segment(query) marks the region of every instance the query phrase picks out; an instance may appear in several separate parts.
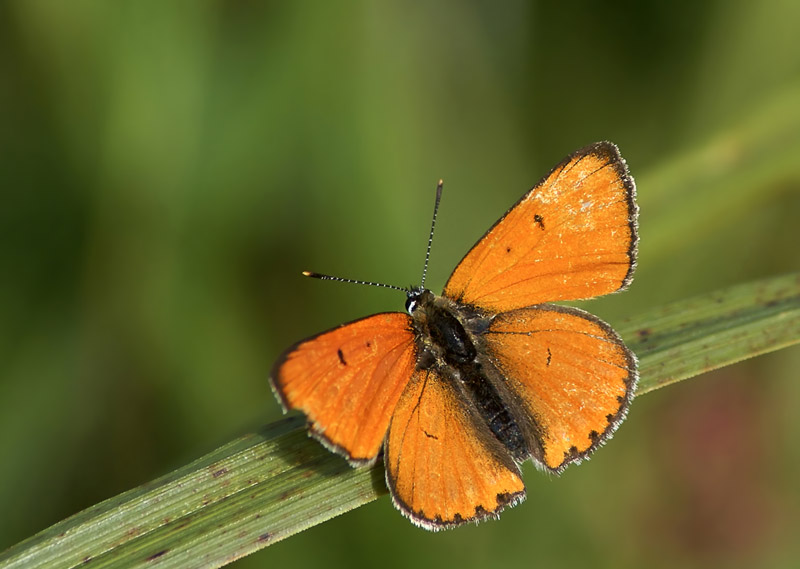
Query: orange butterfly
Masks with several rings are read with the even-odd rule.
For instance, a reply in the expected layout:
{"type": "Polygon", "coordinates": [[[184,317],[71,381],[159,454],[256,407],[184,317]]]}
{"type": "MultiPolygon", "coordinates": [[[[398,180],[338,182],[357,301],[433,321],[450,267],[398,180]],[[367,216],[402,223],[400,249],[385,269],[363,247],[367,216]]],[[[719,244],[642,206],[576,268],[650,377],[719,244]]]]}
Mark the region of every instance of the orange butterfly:
{"type": "MultiPolygon", "coordinates": [[[[632,280],[637,248],[637,211],[634,182],[615,144],[602,141],[573,153],[530,190],[474,245],[453,272],[439,297],[422,286],[405,290],[407,313],[381,313],[348,323],[293,345],[274,365],[270,381],[285,410],[298,409],[307,415],[312,435],[357,466],[374,464],[383,448],[387,484],[395,506],[415,524],[431,531],[497,516],[504,507],[517,504],[526,496],[519,465],[529,458],[542,470],[556,473],[587,457],[610,437],[626,415],[637,381],[636,357],[606,323],[580,309],[545,303],[589,298],[624,289],[632,280]]],[[[305,273],[318,278],[348,281],[314,273],[305,273]]],[[[442,183],[437,187],[437,207],[442,183]]]]}

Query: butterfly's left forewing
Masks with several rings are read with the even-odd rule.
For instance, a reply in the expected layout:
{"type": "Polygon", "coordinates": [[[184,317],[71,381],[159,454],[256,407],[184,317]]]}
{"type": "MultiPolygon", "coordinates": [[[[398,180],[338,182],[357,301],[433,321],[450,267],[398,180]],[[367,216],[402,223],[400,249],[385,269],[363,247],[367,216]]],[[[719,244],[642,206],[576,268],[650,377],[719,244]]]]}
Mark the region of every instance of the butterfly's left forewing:
{"type": "Polygon", "coordinates": [[[343,455],[354,464],[369,464],[375,460],[380,450],[396,405],[414,370],[416,353],[409,315],[402,313],[382,313],[349,323],[300,342],[291,348],[276,362],[271,375],[272,385],[286,409],[299,409],[306,414],[313,434],[329,447],[343,455]]]}
{"type": "Polygon", "coordinates": [[[609,437],[624,418],[633,395],[637,381],[636,358],[613,330],[598,318],[575,308],[546,304],[498,314],[483,337],[486,343],[486,356],[504,377],[504,381],[523,411],[517,419],[529,422],[522,426],[524,431],[536,433],[537,442],[531,447],[532,457],[537,465],[549,471],[559,472],[569,464],[585,458],[609,437]]]}
{"type": "Polygon", "coordinates": [[[458,390],[455,384],[433,370],[419,370],[414,376],[398,402],[386,442],[385,457],[387,483],[396,506],[416,524],[430,530],[441,529],[497,515],[505,506],[516,504],[524,498],[524,488],[519,469],[507,450],[491,433],[463,393],[458,390]]]}

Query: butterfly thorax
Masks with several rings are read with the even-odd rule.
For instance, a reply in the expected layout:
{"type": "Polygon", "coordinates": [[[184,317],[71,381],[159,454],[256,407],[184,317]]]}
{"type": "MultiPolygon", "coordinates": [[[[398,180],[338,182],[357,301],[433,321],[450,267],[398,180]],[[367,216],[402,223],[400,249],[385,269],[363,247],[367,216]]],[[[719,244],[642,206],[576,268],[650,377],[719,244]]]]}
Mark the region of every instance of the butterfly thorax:
{"type": "Polygon", "coordinates": [[[411,316],[418,347],[418,368],[423,369],[432,367],[441,368],[464,365],[475,360],[477,353],[476,345],[477,335],[487,328],[492,318],[483,316],[463,305],[458,305],[444,296],[437,296],[428,290],[416,290],[410,293],[407,307],[411,316]]]}

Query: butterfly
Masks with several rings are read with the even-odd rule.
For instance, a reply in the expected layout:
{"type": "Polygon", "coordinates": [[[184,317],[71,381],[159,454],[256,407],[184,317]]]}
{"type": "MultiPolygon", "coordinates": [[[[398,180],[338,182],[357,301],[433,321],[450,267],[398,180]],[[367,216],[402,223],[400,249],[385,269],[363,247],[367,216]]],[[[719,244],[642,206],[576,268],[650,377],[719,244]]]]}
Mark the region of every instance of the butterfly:
{"type": "MultiPolygon", "coordinates": [[[[551,302],[591,298],[621,290],[630,284],[637,259],[637,210],[634,181],[615,144],[601,141],[570,154],[502,216],[462,259],[438,296],[421,286],[407,289],[385,285],[406,292],[406,312],[380,313],[342,325],[292,345],[275,363],[269,380],[285,410],[298,409],[306,415],[311,435],[356,466],[373,465],[382,453],[387,485],[395,506],[415,524],[430,531],[497,517],[503,508],[522,502],[526,493],[519,466],[529,458],[540,470],[560,474],[569,464],[581,462],[609,438],[626,416],[638,379],[636,357],[609,325],[585,311],[551,302]]],[[[440,181],[426,259],[427,266],[442,186],[440,181]]],[[[304,273],[313,277],[371,284],[314,273],[304,273]]]]}

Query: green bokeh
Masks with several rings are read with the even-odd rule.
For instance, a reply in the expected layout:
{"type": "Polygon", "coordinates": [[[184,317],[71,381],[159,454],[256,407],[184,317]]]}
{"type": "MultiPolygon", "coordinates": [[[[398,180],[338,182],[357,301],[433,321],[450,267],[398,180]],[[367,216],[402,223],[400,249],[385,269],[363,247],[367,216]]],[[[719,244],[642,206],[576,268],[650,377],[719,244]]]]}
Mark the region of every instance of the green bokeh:
{"type": "MultiPolygon", "coordinates": [[[[304,269],[406,285],[418,282],[436,180],[446,182],[428,282],[438,290],[459,258],[501,213],[565,154],[605,138],[618,143],[639,184],[642,240],[637,278],[629,292],[586,305],[612,323],[641,309],[751,279],[797,270],[800,259],[800,154],[780,151],[800,147],[800,48],[795,40],[800,4],[787,0],[687,4],[658,2],[332,2],[23,0],[0,3],[0,470],[0,550],[91,504],[156,477],[280,415],[265,378],[277,353],[300,337],[377,310],[402,309],[403,297],[390,291],[323,283],[299,277],[304,269]],[[715,175],[750,158],[758,165],[733,182],[714,185],[715,175]]],[[[498,521],[434,535],[415,529],[384,499],[238,562],[239,567],[281,566],[488,567],[629,567],[788,566],[800,556],[800,508],[799,351],[793,348],[637,400],[621,432],[593,460],[554,479],[527,468],[528,500],[498,521]]]]}

